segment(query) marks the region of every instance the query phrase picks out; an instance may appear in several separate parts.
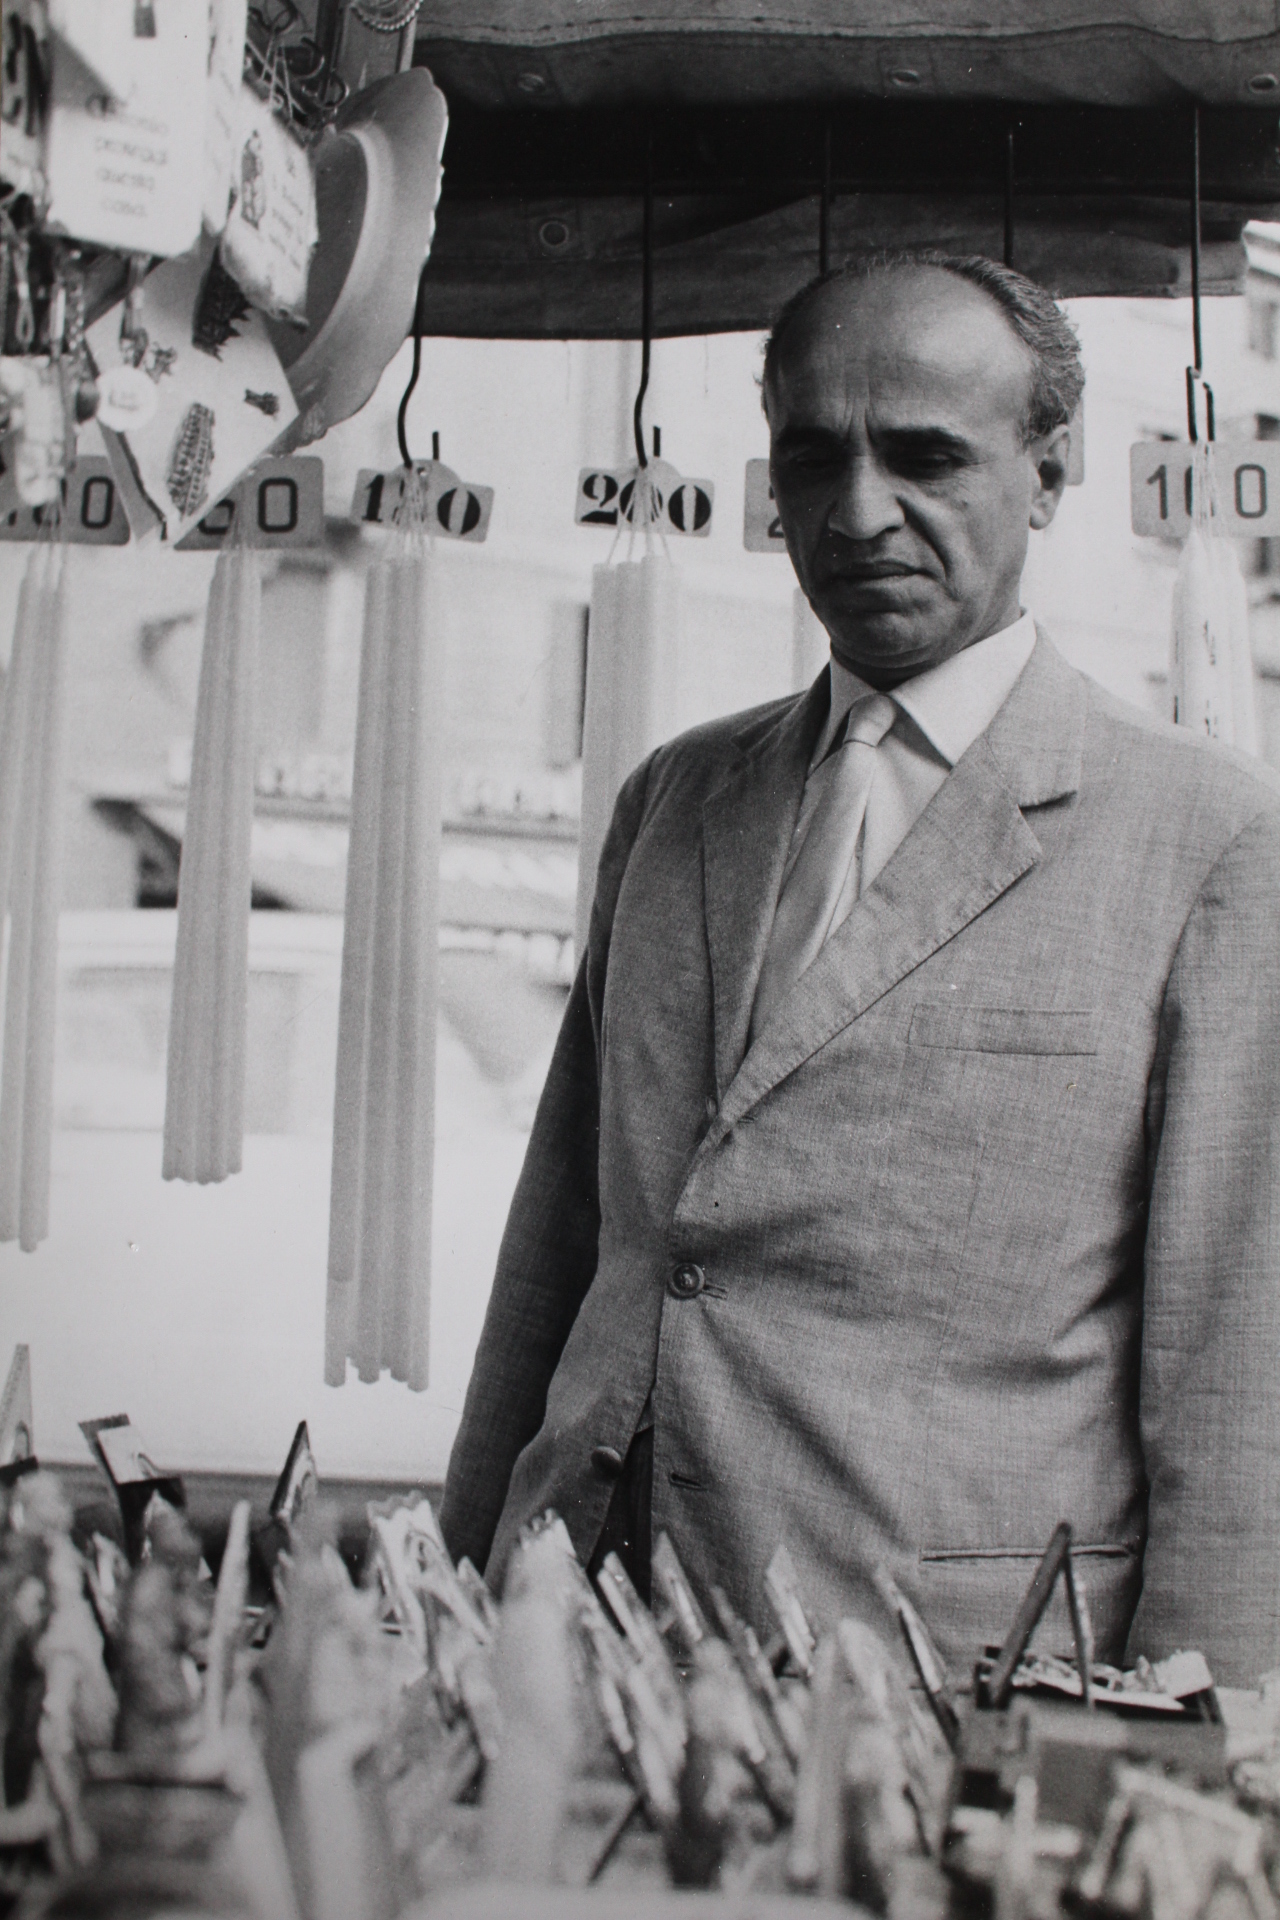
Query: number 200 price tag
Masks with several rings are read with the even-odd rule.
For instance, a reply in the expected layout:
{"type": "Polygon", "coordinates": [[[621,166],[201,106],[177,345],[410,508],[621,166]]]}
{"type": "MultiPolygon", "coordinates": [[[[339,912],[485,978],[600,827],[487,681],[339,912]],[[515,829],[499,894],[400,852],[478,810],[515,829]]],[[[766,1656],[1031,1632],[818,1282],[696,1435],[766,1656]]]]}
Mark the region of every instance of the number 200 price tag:
{"type": "MultiPolygon", "coordinates": [[[[652,524],[662,532],[706,538],[710,533],[714,499],[714,483],[706,479],[686,479],[668,462],[655,458],[647,469],[653,488],[652,524]]],[[[575,524],[611,528],[633,525],[636,478],[636,469],[612,470],[585,467],[579,473],[574,516],[575,524]]]]}
{"type": "MultiPolygon", "coordinates": [[[[1280,442],[1214,442],[1211,452],[1222,531],[1236,538],[1280,535],[1280,442]]],[[[1193,501],[1193,448],[1186,442],[1146,442],[1133,445],[1130,451],[1132,529],[1139,535],[1181,539],[1191,530],[1193,501]]]]}

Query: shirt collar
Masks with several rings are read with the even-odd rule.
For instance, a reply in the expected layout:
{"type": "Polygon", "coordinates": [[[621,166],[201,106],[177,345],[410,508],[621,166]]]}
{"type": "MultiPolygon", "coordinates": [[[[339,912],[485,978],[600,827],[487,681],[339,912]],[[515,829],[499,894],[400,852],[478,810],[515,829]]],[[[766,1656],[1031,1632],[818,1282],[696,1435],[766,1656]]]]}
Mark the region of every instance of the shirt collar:
{"type": "MultiPolygon", "coordinates": [[[[1025,612],[1014,624],[972,645],[895,688],[891,696],[948,766],[953,766],[993,721],[1029,660],[1036,640],[1035,617],[1025,612]]],[[[830,662],[831,694],[829,713],[813,757],[814,766],[823,758],[851,705],[876,691],[833,657],[830,662]]]]}

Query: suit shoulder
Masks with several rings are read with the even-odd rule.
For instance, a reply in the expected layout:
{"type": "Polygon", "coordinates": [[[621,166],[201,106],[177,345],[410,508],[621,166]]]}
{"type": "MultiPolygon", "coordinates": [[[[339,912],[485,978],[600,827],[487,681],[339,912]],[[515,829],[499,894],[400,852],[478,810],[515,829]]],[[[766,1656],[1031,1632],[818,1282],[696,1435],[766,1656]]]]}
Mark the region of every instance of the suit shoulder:
{"type": "Polygon", "coordinates": [[[658,749],[653,758],[654,773],[713,771],[723,762],[734,758],[753,745],[808,695],[802,692],[705,722],[674,737],[658,749]]]}
{"type": "Polygon", "coordinates": [[[1213,816],[1227,839],[1255,818],[1270,819],[1280,830],[1280,777],[1274,769],[1250,755],[1210,741],[1132,705],[1083,675],[1089,698],[1086,751],[1100,772],[1103,768],[1132,789],[1136,804],[1140,797],[1153,807],[1193,808],[1197,814],[1213,816]]]}

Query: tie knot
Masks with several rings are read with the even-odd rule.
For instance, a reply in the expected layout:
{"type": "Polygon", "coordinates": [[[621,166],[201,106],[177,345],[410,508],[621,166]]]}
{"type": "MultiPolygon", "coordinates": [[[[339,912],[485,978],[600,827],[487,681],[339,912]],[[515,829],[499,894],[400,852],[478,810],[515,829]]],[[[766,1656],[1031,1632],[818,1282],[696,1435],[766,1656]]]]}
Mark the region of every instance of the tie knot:
{"type": "Polygon", "coordinates": [[[856,742],[876,747],[894,724],[898,710],[893,700],[885,694],[877,694],[858,702],[850,709],[845,736],[846,743],[856,742]]]}

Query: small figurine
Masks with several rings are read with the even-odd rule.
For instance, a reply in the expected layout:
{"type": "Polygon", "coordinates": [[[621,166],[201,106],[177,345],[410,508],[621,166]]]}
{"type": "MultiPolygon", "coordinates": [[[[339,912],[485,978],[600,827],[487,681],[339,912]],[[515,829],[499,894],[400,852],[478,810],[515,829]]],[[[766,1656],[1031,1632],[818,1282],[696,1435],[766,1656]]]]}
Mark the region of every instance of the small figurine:
{"type": "Polygon", "coordinates": [[[201,1697],[198,1657],[204,1654],[212,1603],[207,1577],[201,1579],[200,1545],[179,1511],[156,1499],[148,1519],[149,1555],[130,1580],[122,1613],[119,1647],[121,1705],[116,1746],[131,1758],[149,1767],[178,1770],[183,1757],[198,1745],[202,1732],[201,1697]]]}

